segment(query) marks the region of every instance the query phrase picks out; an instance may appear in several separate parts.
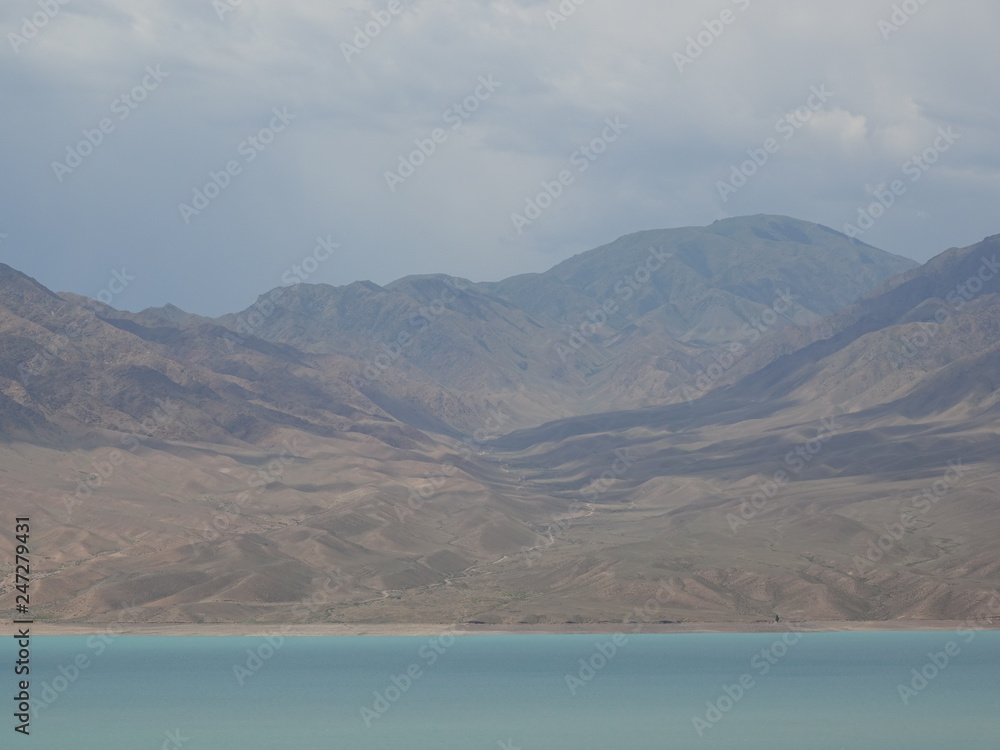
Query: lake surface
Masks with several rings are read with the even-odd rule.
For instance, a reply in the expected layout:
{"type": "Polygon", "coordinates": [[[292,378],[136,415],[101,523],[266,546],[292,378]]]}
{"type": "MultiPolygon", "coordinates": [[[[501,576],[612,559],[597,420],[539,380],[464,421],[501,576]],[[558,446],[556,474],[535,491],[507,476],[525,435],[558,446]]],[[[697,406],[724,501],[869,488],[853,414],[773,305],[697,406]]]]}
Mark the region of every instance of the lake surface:
{"type": "Polygon", "coordinates": [[[331,637],[264,638],[260,637],[32,637],[31,692],[37,706],[27,738],[13,732],[13,638],[3,638],[4,746],[51,750],[136,750],[154,748],[194,750],[434,749],[447,750],[651,750],[697,748],[792,750],[997,750],[1000,746],[1000,632],[854,633],[656,635],[599,636],[331,637]]]}

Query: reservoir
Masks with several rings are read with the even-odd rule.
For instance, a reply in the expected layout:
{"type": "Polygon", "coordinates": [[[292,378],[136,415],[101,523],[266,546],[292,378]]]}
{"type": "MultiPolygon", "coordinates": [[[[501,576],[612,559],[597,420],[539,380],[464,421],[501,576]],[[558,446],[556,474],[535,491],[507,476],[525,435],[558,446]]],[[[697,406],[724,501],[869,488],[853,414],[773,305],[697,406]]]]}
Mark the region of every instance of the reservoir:
{"type": "MultiPolygon", "coordinates": [[[[4,669],[6,747],[88,750],[128,749],[239,750],[291,749],[413,750],[657,750],[670,749],[813,750],[995,750],[1000,744],[1000,633],[993,631],[886,632],[636,635],[532,635],[404,637],[293,637],[37,636],[32,639],[30,737],[14,733],[13,670],[4,669]]],[[[5,665],[13,664],[17,641],[6,637],[0,651],[5,665]]]]}

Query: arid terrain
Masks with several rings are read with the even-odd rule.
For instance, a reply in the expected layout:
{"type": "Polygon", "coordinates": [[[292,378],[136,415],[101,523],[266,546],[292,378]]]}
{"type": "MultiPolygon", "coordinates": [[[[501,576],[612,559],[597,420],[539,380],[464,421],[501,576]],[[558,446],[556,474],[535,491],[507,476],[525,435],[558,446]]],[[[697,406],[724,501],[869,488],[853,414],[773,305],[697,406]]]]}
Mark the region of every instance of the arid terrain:
{"type": "MultiPolygon", "coordinates": [[[[811,223],[757,215],[697,228],[639,233],[568,260],[548,272],[483,284],[439,275],[337,287],[301,284],[266,292],[249,310],[212,320],[167,307],[130,314],[75,295],[54,293],[12,269],[0,266],[0,520],[12,530],[14,516],[31,516],[33,616],[59,633],[123,623],[137,632],[201,632],[209,623],[248,633],[291,622],[303,632],[420,632],[451,625],[466,632],[635,629],[770,629],[777,618],[811,627],[933,627],[935,623],[1000,621],[1000,434],[1000,235],[969,248],[948,250],[922,267],[811,223]]],[[[0,535],[0,614],[13,615],[13,538],[0,535]]]]}

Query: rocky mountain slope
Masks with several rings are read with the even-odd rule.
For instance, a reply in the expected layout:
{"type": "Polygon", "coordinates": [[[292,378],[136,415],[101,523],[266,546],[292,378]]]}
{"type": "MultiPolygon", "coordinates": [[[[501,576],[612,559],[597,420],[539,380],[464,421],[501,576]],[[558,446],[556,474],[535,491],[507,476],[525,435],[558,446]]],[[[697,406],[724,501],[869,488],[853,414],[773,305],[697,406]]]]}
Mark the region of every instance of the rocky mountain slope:
{"type": "MultiPolygon", "coordinates": [[[[57,295],[12,269],[0,267],[0,466],[4,517],[29,510],[36,523],[38,617],[64,621],[113,620],[126,605],[154,622],[621,622],[655,598],[656,620],[749,622],[794,613],[801,619],[960,619],[977,614],[997,589],[997,389],[1000,238],[945,253],[921,267],[806,222],[762,216],[718,222],[708,228],[639,233],[567,261],[548,272],[484,285],[444,276],[407,278],[381,288],[366,281],[339,288],[304,284],[270,291],[246,311],[212,321],[169,307],[128,314],[70,294],[57,295]]],[[[12,608],[12,570],[0,570],[0,612],[12,608]]]]}

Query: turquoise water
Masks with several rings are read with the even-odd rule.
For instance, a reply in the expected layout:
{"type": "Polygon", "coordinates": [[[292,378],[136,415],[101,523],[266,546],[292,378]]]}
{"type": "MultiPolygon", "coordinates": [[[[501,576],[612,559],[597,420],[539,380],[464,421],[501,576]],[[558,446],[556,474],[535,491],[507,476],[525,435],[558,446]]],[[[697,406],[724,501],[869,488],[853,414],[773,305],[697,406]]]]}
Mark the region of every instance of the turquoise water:
{"type": "Polygon", "coordinates": [[[997,750],[1000,746],[1000,632],[936,633],[633,635],[615,645],[611,636],[478,636],[447,639],[420,637],[289,638],[269,644],[265,638],[207,637],[33,637],[31,698],[47,702],[32,719],[29,738],[13,732],[13,638],[2,639],[3,746],[51,750],[172,750],[327,749],[554,750],[726,748],[781,750],[997,750]],[[913,669],[924,670],[931,680],[914,682],[913,669]],[[909,685],[905,704],[898,686],[909,685]]]}

